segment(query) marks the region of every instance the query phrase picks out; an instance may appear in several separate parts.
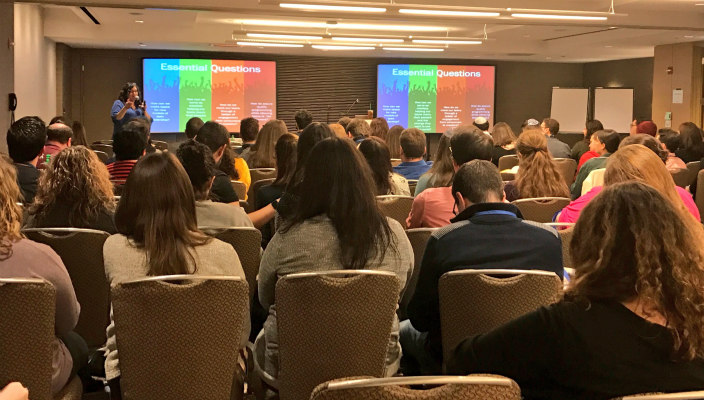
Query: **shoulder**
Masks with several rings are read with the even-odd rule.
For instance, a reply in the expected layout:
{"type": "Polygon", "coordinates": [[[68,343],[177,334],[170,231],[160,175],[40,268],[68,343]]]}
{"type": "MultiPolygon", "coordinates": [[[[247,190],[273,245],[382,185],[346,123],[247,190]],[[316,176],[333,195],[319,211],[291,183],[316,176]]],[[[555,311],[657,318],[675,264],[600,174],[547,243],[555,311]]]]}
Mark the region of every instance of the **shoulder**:
{"type": "Polygon", "coordinates": [[[42,263],[63,264],[57,253],[52,248],[47,245],[27,239],[22,239],[12,244],[12,249],[13,253],[25,252],[28,254],[32,253],[32,259],[36,264],[42,263]]]}
{"type": "Polygon", "coordinates": [[[437,240],[441,240],[446,237],[452,236],[452,234],[460,232],[463,228],[468,227],[472,224],[467,220],[455,222],[440,228],[439,228],[431,234],[431,237],[437,240]]]}
{"type": "Polygon", "coordinates": [[[521,223],[524,228],[529,231],[534,232],[537,234],[547,235],[547,237],[553,237],[559,240],[559,236],[556,230],[549,226],[538,222],[526,220],[522,220],[521,223]]]}
{"type": "Polygon", "coordinates": [[[113,107],[117,106],[121,106],[120,107],[124,106],[124,102],[119,99],[118,99],[113,102],[113,107]]]}
{"type": "Polygon", "coordinates": [[[105,255],[111,254],[113,251],[118,254],[122,251],[127,248],[131,249],[136,248],[130,242],[130,241],[125,235],[119,234],[115,234],[108,237],[105,242],[103,247],[105,255]]]}

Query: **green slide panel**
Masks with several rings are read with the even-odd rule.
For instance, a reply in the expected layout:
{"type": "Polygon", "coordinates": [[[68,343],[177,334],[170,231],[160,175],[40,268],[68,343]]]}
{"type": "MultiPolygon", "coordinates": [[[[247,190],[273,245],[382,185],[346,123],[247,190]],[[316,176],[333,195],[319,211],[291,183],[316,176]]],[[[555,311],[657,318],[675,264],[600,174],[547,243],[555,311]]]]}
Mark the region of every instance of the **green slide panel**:
{"type": "Polygon", "coordinates": [[[408,99],[409,105],[408,128],[414,127],[420,129],[425,132],[434,132],[436,128],[436,107],[437,85],[437,65],[410,65],[409,78],[409,92],[408,99]]]}
{"type": "Polygon", "coordinates": [[[211,120],[211,60],[191,59],[182,59],[180,62],[180,120],[179,126],[185,126],[185,124],[191,117],[199,117],[205,121],[211,120]]]}

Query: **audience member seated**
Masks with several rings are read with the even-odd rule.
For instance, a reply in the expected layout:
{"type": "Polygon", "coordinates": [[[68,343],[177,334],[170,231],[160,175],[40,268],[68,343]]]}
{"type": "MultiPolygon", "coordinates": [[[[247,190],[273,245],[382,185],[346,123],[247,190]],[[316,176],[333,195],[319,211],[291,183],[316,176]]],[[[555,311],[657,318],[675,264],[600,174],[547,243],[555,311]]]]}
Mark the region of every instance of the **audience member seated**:
{"type": "MultiPolygon", "coordinates": [[[[340,118],[337,123],[343,127],[343,130],[344,128],[346,133],[347,129],[347,126],[351,120],[351,118],[346,116],[344,116],[340,118]]],[[[346,134],[345,135],[346,137],[346,134]]]]}
{"type": "Polygon", "coordinates": [[[89,146],[87,141],[85,128],[82,123],[78,121],[74,121],[71,126],[73,134],[71,142],[74,147],[80,145],[85,146],[89,146]]]}
{"type": "MultiPolygon", "coordinates": [[[[409,229],[423,227],[442,227],[450,224],[450,220],[455,216],[455,201],[450,187],[438,187],[427,189],[415,197],[409,216],[406,222],[409,229]]],[[[453,161],[453,168],[455,172],[461,165],[474,159],[491,160],[493,145],[491,137],[472,125],[464,125],[456,128],[450,142],[451,154],[453,161]]]]}
{"type": "Polygon", "coordinates": [[[525,132],[525,131],[533,129],[543,131],[542,127],[540,122],[533,118],[531,118],[524,121],[521,126],[521,133],[525,132]]]}
{"type": "MultiPolygon", "coordinates": [[[[229,146],[229,134],[226,128],[222,125],[214,121],[207,121],[198,132],[195,139],[209,147],[212,153],[216,166],[220,164],[223,158],[224,153],[229,146]]],[[[220,169],[215,169],[215,177],[210,192],[210,197],[214,202],[231,203],[239,202],[239,198],[233,188],[228,175],[220,169]]]]}
{"type": "Polygon", "coordinates": [[[252,117],[248,117],[240,120],[240,135],[243,142],[241,148],[237,150],[237,153],[240,154],[245,150],[255,144],[259,130],[259,121],[252,117]]]}
{"type": "Polygon", "coordinates": [[[186,141],[180,145],[177,151],[177,156],[188,176],[192,186],[196,201],[196,218],[199,227],[225,228],[241,226],[246,227],[253,227],[252,223],[243,209],[238,205],[214,202],[208,198],[209,193],[215,177],[215,162],[207,145],[194,141],[186,141]]]}
{"type": "Polygon", "coordinates": [[[545,118],[542,122],[540,126],[542,129],[544,134],[547,138],[547,145],[549,152],[553,158],[569,158],[571,154],[570,146],[556,138],[556,136],[559,131],[560,126],[557,120],[550,118],[545,118]]]}
{"type": "Polygon", "coordinates": [[[437,149],[433,159],[433,163],[429,170],[418,179],[414,195],[418,195],[428,188],[443,187],[450,187],[455,171],[453,163],[452,156],[450,149],[450,140],[455,130],[449,129],[439,139],[437,149]]]}
{"type": "Polygon", "coordinates": [[[371,120],[370,126],[371,132],[370,136],[382,138],[386,143],[389,127],[387,122],[385,118],[379,117],[371,120]]]}
{"type": "MultiPolygon", "coordinates": [[[[154,153],[143,157],[136,165],[126,185],[115,214],[115,221],[119,234],[113,235],[106,240],[103,250],[106,276],[112,286],[131,280],[152,276],[183,274],[237,276],[246,279],[237,254],[231,245],[210,237],[198,230],[197,226],[195,197],[188,176],[176,157],[168,153],[154,153]]],[[[119,361],[114,320],[107,329],[106,359],[105,364],[106,376],[114,390],[119,394],[119,361]]],[[[242,333],[240,347],[247,343],[249,331],[248,324],[242,333]]]]}
{"type": "Polygon", "coordinates": [[[274,157],[274,148],[277,141],[282,135],[288,132],[286,125],[282,120],[274,120],[267,121],[257,136],[256,141],[253,145],[242,152],[242,157],[250,168],[274,168],[276,164],[274,157]]]}
{"type": "MultiPolygon", "coordinates": [[[[581,165],[583,162],[581,162],[582,156],[586,153],[590,152],[590,143],[592,135],[596,132],[604,129],[602,123],[598,120],[588,120],[585,125],[583,132],[584,136],[584,140],[581,140],[574,145],[571,150],[571,157],[581,165]]],[[[600,156],[596,153],[593,153],[592,155],[583,161],[585,162],[587,159],[600,156]]]]}
{"type": "Polygon", "coordinates": [[[571,195],[572,199],[576,199],[581,195],[582,183],[593,170],[603,168],[606,163],[608,157],[618,149],[620,137],[614,130],[606,129],[594,133],[591,138],[590,145],[590,150],[600,155],[599,157],[590,159],[584,163],[578,172],[574,182],[571,187],[571,195]]]}
{"type": "MultiPolygon", "coordinates": [[[[636,181],[643,182],[655,188],[679,210],[684,214],[691,215],[698,221],[700,220],[700,213],[689,192],[675,185],[670,173],[665,167],[662,156],[651,149],[640,144],[629,144],[628,138],[624,139],[624,143],[615,154],[609,157],[604,175],[604,188],[620,182],[636,181]]],[[[560,222],[575,223],[578,219],[581,212],[588,203],[602,191],[603,187],[598,186],[572,202],[559,213],[556,220],[560,222]]]]}
{"type": "Polygon", "coordinates": [[[517,139],[517,153],[519,161],[519,167],[515,179],[505,185],[506,200],[510,202],[519,199],[541,197],[570,197],[570,190],[548,150],[546,137],[536,130],[528,130],[517,139]]]}
{"type": "MultiPolygon", "coordinates": [[[[658,129],[656,124],[651,120],[644,120],[637,124],[635,134],[646,134],[655,137],[658,129]]],[[[630,135],[634,135],[634,133],[630,131],[630,135]]]]}
{"type": "Polygon", "coordinates": [[[401,342],[403,349],[403,375],[425,375],[442,374],[442,348],[438,286],[440,277],[446,272],[468,268],[477,269],[507,268],[516,269],[537,269],[551,271],[562,277],[563,273],[561,243],[556,231],[546,225],[522,220],[518,209],[513,205],[504,202],[503,184],[499,171],[491,162],[483,160],[473,160],[459,167],[453,183],[452,192],[459,214],[452,220],[452,224],[433,233],[428,242],[420,268],[417,286],[408,308],[409,319],[401,323],[401,342]]]}
{"type": "Polygon", "coordinates": [[[139,158],[143,156],[146,151],[147,140],[137,125],[131,121],[126,124],[114,135],[113,144],[113,150],[116,162],[108,164],[107,168],[109,172],[111,181],[125,181],[139,158]]]}
{"type": "Polygon", "coordinates": [[[490,135],[489,128],[489,123],[486,118],[482,117],[479,117],[475,118],[472,124],[479,129],[484,133],[490,135]]]}
{"type": "Polygon", "coordinates": [[[693,391],[704,388],[704,295],[700,287],[704,277],[703,228],[689,216],[685,216],[658,190],[640,182],[629,182],[609,186],[588,205],[576,225],[570,248],[576,274],[563,299],[557,303],[534,311],[488,333],[468,338],[457,347],[448,365],[448,373],[460,375],[479,373],[499,374],[516,380],[525,399],[609,399],[637,393],[693,391]]]}
{"type": "Polygon", "coordinates": [[[340,138],[348,138],[347,134],[344,127],[341,125],[337,123],[332,123],[334,124],[329,124],[329,128],[334,132],[335,136],[336,136],[340,138]]]}
{"type": "Polygon", "coordinates": [[[21,196],[14,200],[25,203],[32,203],[37,190],[37,184],[40,174],[37,168],[38,162],[46,140],[46,127],[43,121],[39,117],[33,116],[28,116],[20,119],[13,123],[7,133],[6,137],[9,155],[13,160],[16,171],[16,177],[21,196]]]}
{"type": "Polygon", "coordinates": [[[425,133],[416,128],[410,128],[403,131],[400,137],[401,157],[402,162],[393,168],[394,172],[398,173],[408,179],[418,179],[431,168],[433,162],[427,162],[422,158],[426,153],[426,138],[425,133]]]}
{"type": "Polygon", "coordinates": [[[658,137],[664,150],[668,152],[667,156],[666,167],[669,171],[675,171],[679,169],[683,169],[687,167],[683,160],[676,156],[675,152],[679,147],[681,142],[679,134],[675,131],[669,128],[659,129],[658,137]]]}
{"type": "MultiPolygon", "coordinates": [[[[56,291],[54,321],[55,337],[51,346],[52,370],[51,389],[54,394],[59,392],[76,372],[86,364],[88,351],[85,341],[73,331],[78,321],[80,309],[69,275],[59,256],[48,246],[28,240],[21,234],[22,214],[21,207],[16,203],[20,193],[16,180],[16,170],[5,156],[0,155],[0,260],[0,278],[41,278],[51,283],[56,291]]],[[[32,122],[38,126],[40,121],[32,122]]]]}
{"type": "Polygon", "coordinates": [[[411,196],[410,189],[406,178],[392,171],[388,146],[381,138],[373,136],[363,140],[359,145],[358,148],[366,160],[372,172],[373,179],[375,184],[375,195],[396,195],[411,196]]]}
{"type": "Polygon", "coordinates": [[[704,142],[701,130],[693,122],[686,122],[681,124],[679,128],[681,144],[679,148],[675,152],[676,155],[686,163],[696,161],[698,161],[704,157],[704,142]]]}
{"type": "Polygon", "coordinates": [[[153,146],[151,138],[151,131],[150,133],[151,126],[151,122],[145,118],[139,117],[132,120],[124,125],[130,124],[130,127],[137,130],[145,139],[145,150],[146,154],[152,153],[161,151],[153,146]]]}
{"type": "Polygon", "coordinates": [[[191,117],[187,122],[185,128],[185,132],[187,139],[194,139],[197,134],[199,129],[204,125],[204,123],[201,118],[197,117],[191,117]]]}
{"type": "Polygon", "coordinates": [[[346,129],[348,137],[352,139],[358,145],[361,141],[370,136],[371,132],[371,129],[368,123],[363,119],[357,118],[353,118],[347,125],[346,129]]]}
{"type": "MultiPolygon", "coordinates": [[[[299,135],[306,127],[312,123],[314,119],[312,114],[306,110],[302,109],[297,111],[294,115],[294,119],[296,124],[297,132],[299,135]]],[[[274,139],[274,144],[278,139],[278,138],[274,139]]]]}
{"type": "Polygon", "coordinates": [[[511,128],[506,122],[500,122],[495,124],[491,132],[491,134],[494,144],[494,148],[492,154],[492,161],[498,168],[498,160],[503,156],[516,154],[516,137],[511,128]]]}
{"type": "MultiPolygon", "coordinates": [[[[270,312],[263,330],[258,337],[254,347],[265,349],[264,369],[274,377],[278,377],[278,345],[276,321],[275,290],[277,279],[288,274],[299,272],[347,269],[373,269],[394,272],[400,281],[399,291],[405,286],[406,279],[412,267],[412,249],[404,231],[398,222],[384,217],[378,210],[374,194],[374,185],[370,170],[362,156],[348,140],[331,137],[316,144],[305,163],[305,173],[300,184],[300,199],[290,216],[277,231],[264,252],[259,272],[258,289],[260,303],[270,312]]],[[[398,322],[395,318],[387,352],[386,375],[391,376],[396,372],[401,354],[398,339],[398,322]]],[[[305,129],[299,142],[299,150],[304,133],[305,129]]]]}
{"type": "Polygon", "coordinates": [[[392,159],[401,159],[401,152],[400,137],[403,131],[404,131],[404,127],[400,125],[393,125],[389,130],[387,134],[387,139],[386,141],[389,148],[392,159]]]}
{"type": "Polygon", "coordinates": [[[29,210],[28,227],[68,227],[94,229],[104,231],[112,234],[117,232],[113,219],[114,207],[113,187],[107,167],[101,162],[93,151],[83,146],[72,146],[57,153],[40,179],[38,191],[34,203],[29,210]]]}
{"type": "Polygon", "coordinates": [[[55,123],[47,126],[47,139],[45,144],[40,162],[48,164],[51,158],[63,149],[71,146],[73,133],[72,129],[68,126],[62,123],[55,123]]]}
{"type": "MultiPolygon", "coordinates": [[[[231,180],[242,182],[245,186],[245,192],[248,191],[251,184],[251,174],[248,166],[245,160],[235,151],[229,145],[224,148],[223,155],[217,167],[221,171],[228,175],[231,180]]],[[[246,193],[245,194],[245,198],[240,200],[247,200],[246,193]]]]}

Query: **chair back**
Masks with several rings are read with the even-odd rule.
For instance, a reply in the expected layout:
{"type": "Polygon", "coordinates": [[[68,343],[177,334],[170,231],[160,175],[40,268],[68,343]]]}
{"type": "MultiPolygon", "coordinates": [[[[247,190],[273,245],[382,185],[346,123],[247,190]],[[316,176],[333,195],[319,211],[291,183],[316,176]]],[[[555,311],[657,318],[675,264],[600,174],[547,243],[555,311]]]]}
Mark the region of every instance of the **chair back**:
{"type": "Polygon", "coordinates": [[[231,245],[237,253],[248,283],[250,298],[254,295],[257,284],[257,279],[261,257],[261,233],[258,229],[250,227],[237,227],[223,228],[199,227],[203,232],[231,245]]]}
{"type": "Polygon", "coordinates": [[[691,170],[687,168],[677,168],[679,169],[669,171],[671,174],[674,181],[675,185],[680,187],[685,188],[690,185],[694,181],[695,175],[693,175],[691,170]]]}
{"type": "Polygon", "coordinates": [[[688,392],[666,393],[647,393],[631,395],[625,396],[613,400],[683,400],[704,399],[704,391],[692,391],[688,392]]]}
{"type": "Polygon", "coordinates": [[[233,189],[237,195],[239,200],[242,201],[246,201],[247,199],[247,188],[245,184],[246,183],[240,182],[242,181],[231,180],[231,184],[233,189]]]}
{"type": "Polygon", "coordinates": [[[516,174],[517,173],[507,171],[505,172],[500,172],[500,175],[502,179],[502,181],[506,182],[510,181],[515,180],[516,174]]]}
{"type": "Polygon", "coordinates": [[[574,182],[577,168],[577,163],[574,159],[568,158],[555,158],[554,161],[560,173],[568,187],[574,182]]]}
{"type": "Polygon", "coordinates": [[[261,179],[255,182],[250,185],[250,189],[248,193],[248,201],[252,204],[252,208],[256,208],[257,204],[256,203],[256,194],[259,189],[265,186],[271,185],[277,178],[268,178],[266,179],[261,179]]]}
{"type": "Polygon", "coordinates": [[[563,268],[575,268],[571,259],[570,245],[574,231],[574,223],[547,223],[546,225],[551,226],[556,229],[561,240],[562,252],[563,268]]]}
{"type": "Polygon", "coordinates": [[[255,186],[257,182],[262,180],[269,179],[275,179],[277,175],[277,172],[275,168],[255,168],[251,169],[250,168],[251,182],[247,195],[250,202],[254,207],[255,205],[254,200],[256,195],[254,194],[256,189],[257,189],[261,186],[255,186]]]}
{"type": "MultiPolygon", "coordinates": [[[[695,196],[695,203],[700,213],[700,215],[704,215],[704,190],[697,190],[695,196]]],[[[698,172],[697,177],[697,188],[704,188],[704,168],[698,172]]]]}
{"type": "Polygon", "coordinates": [[[100,347],[106,342],[106,329],[110,322],[109,313],[110,309],[109,286],[105,273],[103,257],[103,246],[109,234],[99,230],[72,228],[30,228],[22,230],[26,237],[31,240],[48,245],[59,255],[69,274],[78,300],[81,306],[80,316],[75,331],[85,340],[89,347],[95,348],[100,347]]]}
{"type": "Polygon", "coordinates": [[[52,400],[51,382],[52,378],[52,342],[54,338],[55,302],[55,289],[52,284],[41,279],[14,279],[0,279],[0,343],[0,388],[13,381],[18,381],[28,388],[32,400],[52,400]]]}
{"type": "Polygon", "coordinates": [[[407,307],[414,294],[420,271],[421,263],[425,250],[428,241],[433,232],[439,228],[415,228],[406,230],[406,233],[412,247],[414,256],[414,263],[411,277],[407,281],[405,290],[402,292],[398,310],[399,320],[407,319],[407,307]]]}
{"type": "Polygon", "coordinates": [[[151,141],[152,146],[161,151],[168,151],[168,143],[164,141],[154,140],[151,141]]]}
{"type": "Polygon", "coordinates": [[[383,215],[399,222],[404,229],[406,228],[406,220],[409,216],[414,198],[411,196],[385,195],[376,197],[378,207],[383,215]]]}
{"type": "Polygon", "coordinates": [[[120,361],[122,400],[218,399],[229,400],[233,391],[240,341],[247,316],[248,283],[236,277],[180,275],[147,278],[123,283],[112,288],[113,310],[116,340],[120,361]]]}
{"type": "Polygon", "coordinates": [[[439,293],[441,328],[444,360],[449,360],[455,347],[463,340],[471,336],[487,332],[537,308],[557,301],[561,294],[562,280],[553,272],[534,270],[454,270],[444,274],[439,281],[439,293]]]}
{"type": "Polygon", "coordinates": [[[279,393],[282,400],[297,399],[308,399],[313,389],[318,385],[329,380],[349,376],[383,376],[388,345],[398,300],[399,286],[398,278],[390,272],[362,270],[333,271],[293,274],[280,278],[276,286],[277,325],[279,344],[279,393]]]}
{"type": "Polygon", "coordinates": [[[517,155],[513,154],[511,155],[506,155],[499,158],[498,163],[498,167],[499,171],[502,171],[513,168],[513,167],[518,165],[519,163],[517,155]]]}
{"type": "Polygon", "coordinates": [[[412,197],[415,193],[416,188],[417,186],[418,180],[414,179],[408,179],[407,181],[410,191],[412,197]]]}
{"type": "Polygon", "coordinates": [[[536,198],[529,198],[516,200],[512,202],[520,211],[524,219],[539,222],[546,223],[551,222],[554,215],[568,205],[572,201],[568,198],[560,197],[540,197],[536,198]]]}
{"type": "Polygon", "coordinates": [[[101,151],[107,154],[109,158],[114,156],[112,155],[114,155],[112,143],[108,144],[102,143],[94,143],[89,146],[93,150],[101,151]]]}
{"type": "Polygon", "coordinates": [[[107,164],[109,158],[108,154],[103,151],[97,150],[93,150],[103,164],[107,164]]]}
{"type": "Polygon", "coordinates": [[[310,400],[442,400],[446,399],[465,400],[521,400],[520,388],[512,379],[496,375],[490,375],[451,376],[422,376],[379,378],[346,378],[324,383],[315,388],[310,400]],[[422,385],[439,386],[428,389],[415,389],[411,386],[422,385]]]}
{"type": "Polygon", "coordinates": [[[701,168],[701,162],[699,161],[694,161],[686,163],[686,165],[687,169],[691,171],[693,178],[693,182],[696,177],[698,173],[701,168]]]}

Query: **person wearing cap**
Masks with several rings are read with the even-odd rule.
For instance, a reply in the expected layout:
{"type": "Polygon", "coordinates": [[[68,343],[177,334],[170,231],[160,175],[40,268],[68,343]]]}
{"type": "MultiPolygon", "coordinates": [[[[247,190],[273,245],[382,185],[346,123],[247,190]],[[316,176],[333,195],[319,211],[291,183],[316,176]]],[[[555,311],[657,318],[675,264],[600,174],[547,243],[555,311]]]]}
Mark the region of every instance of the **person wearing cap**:
{"type": "Polygon", "coordinates": [[[559,131],[560,125],[557,120],[550,118],[544,118],[540,126],[540,127],[547,138],[548,151],[553,158],[570,158],[571,154],[571,148],[565,143],[556,138],[555,136],[559,131]]]}
{"type": "Polygon", "coordinates": [[[486,118],[480,116],[474,119],[473,124],[475,126],[481,130],[487,135],[491,135],[489,131],[488,132],[489,127],[489,123],[486,118]]]}
{"type": "MultiPolygon", "coordinates": [[[[636,129],[636,134],[647,134],[651,136],[655,137],[658,129],[656,124],[651,120],[646,120],[637,124],[636,129]]],[[[631,130],[631,135],[634,135],[632,131],[631,130]]]]}

